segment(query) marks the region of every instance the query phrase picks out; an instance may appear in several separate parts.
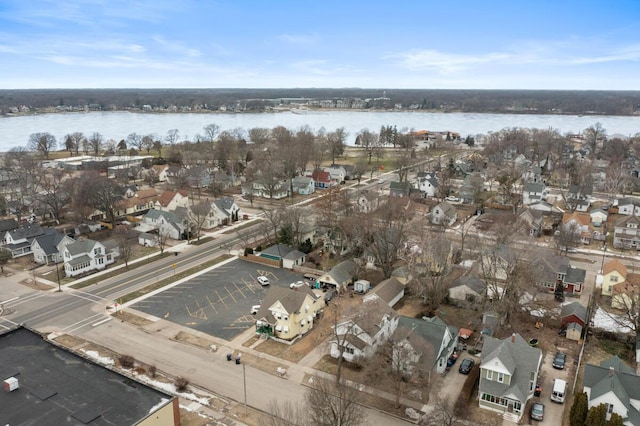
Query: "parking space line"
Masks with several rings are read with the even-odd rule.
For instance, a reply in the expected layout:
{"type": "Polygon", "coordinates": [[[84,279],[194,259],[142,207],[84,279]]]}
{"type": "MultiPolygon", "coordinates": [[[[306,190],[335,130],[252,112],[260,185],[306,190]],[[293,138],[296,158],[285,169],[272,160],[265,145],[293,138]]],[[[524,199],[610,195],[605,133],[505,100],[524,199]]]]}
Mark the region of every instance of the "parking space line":
{"type": "Polygon", "coordinates": [[[185,307],[189,316],[196,318],[201,318],[199,319],[207,320],[208,319],[203,309],[199,304],[196,300],[196,304],[199,308],[192,313],[188,306],[186,304],[185,307]]]}
{"type": "Polygon", "coordinates": [[[220,302],[228,309],[228,307],[221,296],[219,294],[216,289],[216,291],[215,292],[218,297],[220,302]]]}
{"type": "Polygon", "coordinates": [[[218,314],[218,310],[216,308],[214,304],[209,298],[208,296],[205,296],[210,306],[215,312],[217,314],[218,314]]]}
{"type": "Polygon", "coordinates": [[[233,284],[236,288],[239,293],[240,291],[240,293],[245,299],[247,298],[242,291],[238,286],[237,283],[233,282],[233,284]]]}
{"type": "Polygon", "coordinates": [[[225,291],[226,289],[229,295],[233,300],[236,305],[238,303],[234,296],[233,295],[227,287],[225,285],[225,291]]]}

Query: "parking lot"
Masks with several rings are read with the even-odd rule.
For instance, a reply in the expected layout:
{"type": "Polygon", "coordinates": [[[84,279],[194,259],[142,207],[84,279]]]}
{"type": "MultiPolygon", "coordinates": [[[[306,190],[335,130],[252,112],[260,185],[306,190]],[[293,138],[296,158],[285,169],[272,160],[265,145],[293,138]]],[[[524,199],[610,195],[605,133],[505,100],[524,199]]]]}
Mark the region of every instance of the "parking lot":
{"type": "Polygon", "coordinates": [[[254,326],[255,317],[250,312],[252,306],[260,303],[270,286],[288,286],[292,282],[303,279],[301,275],[292,273],[288,270],[275,268],[238,259],[236,259],[219,267],[143,300],[130,307],[149,314],[229,341],[248,328],[254,326]],[[269,286],[261,286],[256,279],[262,275],[268,277],[270,282],[269,286]]]}

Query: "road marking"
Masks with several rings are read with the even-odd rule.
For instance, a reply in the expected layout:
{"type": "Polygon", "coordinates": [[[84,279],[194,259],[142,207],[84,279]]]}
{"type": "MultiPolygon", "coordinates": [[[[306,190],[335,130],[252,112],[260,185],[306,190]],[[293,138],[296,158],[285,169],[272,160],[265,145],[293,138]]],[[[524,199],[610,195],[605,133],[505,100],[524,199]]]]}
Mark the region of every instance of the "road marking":
{"type": "Polygon", "coordinates": [[[233,295],[225,285],[225,291],[226,289],[229,294],[229,296],[233,299],[234,303],[238,303],[237,301],[233,295]]]}
{"type": "Polygon", "coordinates": [[[215,312],[217,315],[218,313],[218,312],[214,304],[209,298],[208,296],[205,296],[208,302],[211,307],[215,312]]]}
{"type": "Polygon", "coordinates": [[[217,289],[215,292],[218,297],[220,302],[228,309],[228,307],[225,303],[223,299],[224,298],[221,298],[217,291],[217,289]]]}
{"type": "Polygon", "coordinates": [[[236,288],[239,293],[240,291],[240,293],[245,299],[247,298],[242,291],[238,286],[237,283],[233,282],[233,284],[236,288]]]}
{"type": "Polygon", "coordinates": [[[15,297],[4,301],[0,301],[0,304],[5,304],[16,300],[20,298],[19,297],[15,297]]]}
{"type": "Polygon", "coordinates": [[[93,327],[95,327],[111,320],[112,320],[112,317],[108,317],[96,323],[92,324],[93,327]]]}

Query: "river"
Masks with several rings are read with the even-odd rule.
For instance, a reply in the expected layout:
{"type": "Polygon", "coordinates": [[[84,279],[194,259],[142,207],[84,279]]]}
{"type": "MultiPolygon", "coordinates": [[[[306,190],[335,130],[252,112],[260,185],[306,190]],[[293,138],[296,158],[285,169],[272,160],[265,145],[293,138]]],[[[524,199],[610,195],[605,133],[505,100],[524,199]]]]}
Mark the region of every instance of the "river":
{"type": "Polygon", "coordinates": [[[16,147],[26,147],[30,133],[47,132],[56,136],[60,149],[66,134],[78,131],[88,136],[95,132],[101,133],[106,140],[112,139],[118,141],[133,132],[143,135],[152,133],[163,139],[169,130],[177,129],[180,136],[179,140],[194,139],[197,134],[204,134],[203,127],[214,123],[222,130],[242,129],[246,130],[256,127],[272,128],[280,125],[293,129],[307,125],[315,131],[323,127],[329,132],[343,126],[348,132],[347,144],[352,145],[358,132],[366,128],[377,133],[382,125],[395,125],[398,129],[444,131],[459,132],[463,137],[497,131],[507,127],[517,127],[547,129],[551,127],[563,133],[578,133],[599,121],[609,135],[618,134],[630,136],[640,132],[640,116],[591,116],[459,113],[399,112],[322,111],[307,111],[298,114],[287,111],[276,113],[248,113],[244,114],[222,113],[142,113],[120,112],[58,113],[0,117],[0,151],[4,152],[16,147]]]}

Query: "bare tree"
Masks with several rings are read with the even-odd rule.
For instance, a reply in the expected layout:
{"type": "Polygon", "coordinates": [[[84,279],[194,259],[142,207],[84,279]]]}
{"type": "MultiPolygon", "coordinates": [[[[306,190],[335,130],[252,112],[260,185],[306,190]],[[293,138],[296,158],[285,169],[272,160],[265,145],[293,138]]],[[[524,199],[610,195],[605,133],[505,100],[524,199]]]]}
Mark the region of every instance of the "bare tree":
{"type": "Polygon", "coordinates": [[[378,148],[379,142],[378,135],[369,131],[368,129],[364,129],[360,131],[356,138],[356,144],[360,146],[365,154],[368,160],[368,164],[371,164],[374,154],[378,148]]]}
{"type": "Polygon", "coordinates": [[[166,228],[161,226],[158,230],[158,233],[156,239],[157,244],[161,254],[163,254],[165,250],[167,247],[170,234],[166,228]]]}
{"type": "Polygon", "coordinates": [[[363,407],[360,403],[361,397],[358,391],[352,386],[342,383],[336,386],[331,381],[315,376],[309,389],[305,395],[307,414],[307,424],[314,426],[357,426],[364,425],[366,421],[366,414],[363,407]]]}
{"type": "Polygon", "coordinates": [[[187,232],[187,241],[189,241],[190,236],[189,234],[192,229],[196,235],[197,241],[201,240],[200,239],[201,232],[206,222],[208,214],[211,210],[211,202],[208,200],[201,200],[199,203],[191,205],[188,212],[186,220],[188,229],[187,232]]]}
{"type": "Polygon", "coordinates": [[[570,250],[578,246],[580,242],[581,234],[581,228],[579,224],[574,221],[564,224],[560,224],[557,230],[558,232],[556,239],[557,248],[559,253],[566,253],[570,250]]]}
{"type": "Polygon", "coordinates": [[[34,194],[36,199],[44,204],[48,207],[51,214],[58,224],[60,222],[62,212],[71,199],[70,187],[65,180],[68,176],[68,173],[62,169],[39,169],[37,173],[38,179],[38,186],[39,190],[34,194]]]}
{"type": "Polygon", "coordinates": [[[122,200],[122,187],[113,180],[103,176],[100,176],[96,173],[92,178],[87,177],[85,184],[81,188],[81,193],[85,198],[87,205],[102,212],[106,216],[106,220],[115,227],[116,221],[116,212],[122,200]]]}
{"type": "Polygon", "coordinates": [[[94,132],[91,137],[87,141],[85,151],[91,150],[96,157],[99,153],[104,143],[104,138],[99,132],[94,132]]]}
{"type": "Polygon", "coordinates": [[[336,130],[327,134],[327,142],[331,156],[332,160],[332,164],[335,164],[336,157],[342,155],[345,149],[345,143],[348,134],[343,127],[337,129],[336,130]]]}
{"type": "Polygon", "coordinates": [[[77,156],[81,145],[82,147],[86,138],[82,132],[73,132],[65,136],[65,148],[71,155],[74,151],[77,156]]]}
{"type": "Polygon", "coordinates": [[[48,159],[50,151],[55,149],[57,145],[56,138],[52,134],[48,133],[34,133],[29,136],[28,148],[32,151],[40,154],[48,159]]]}
{"type": "Polygon", "coordinates": [[[258,423],[259,426],[302,426],[306,424],[307,416],[304,404],[295,404],[291,401],[287,400],[280,405],[276,399],[269,402],[267,410],[268,416],[260,416],[258,423]]]}
{"type": "Polygon", "coordinates": [[[609,202],[613,202],[619,193],[623,190],[625,185],[628,181],[628,175],[619,164],[614,164],[606,169],[604,186],[604,190],[607,194],[609,202]]]}
{"type": "Polygon", "coordinates": [[[600,142],[603,142],[606,137],[606,131],[600,122],[598,122],[583,131],[583,134],[588,145],[590,149],[590,156],[594,159],[600,142]]]}
{"type": "Polygon", "coordinates": [[[451,242],[441,233],[433,233],[425,232],[422,236],[422,240],[418,247],[413,249],[419,251],[419,265],[412,265],[414,269],[414,287],[417,293],[421,297],[429,315],[433,314],[444,300],[448,292],[447,277],[453,266],[453,252],[451,242]]]}
{"type": "Polygon", "coordinates": [[[210,124],[204,127],[204,130],[206,141],[210,142],[214,142],[216,139],[220,131],[220,127],[217,125],[213,123],[210,124]]]}
{"type": "Polygon", "coordinates": [[[179,130],[177,129],[172,129],[168,131],[166,137],[165,135],[165,139],[170,145],[174,145],[178,141],[179,135],[179,130]]]}
{"type": "Polygon", "coordinates": [[[249,132],[249,139],[255,144],[259,146],[264,144],[268,142],[270,137],[270,130],[267,128],[250,128],[248,134],[249,132]]]}
{"type": "Polygon", "coordinates": [[[434,409],[429,414],[422,417],[418,422],[418,426],[454,426],[463,425],[467,424],[462,419],[460,415],[455,408],[455,400],[450,398],[449,395],[437,395],[434,401],[430,401],[430,405],[434,406],[434,409]]]}
{"type": "Polygon", "coordinates": [[[125,263],[125,267],[128,267],[128,264],[133,254],[134,248],[135,235],[135,231],[130,230],[127,226],[117,226],[114,230],[114,237],[119,249],[119,256],[123,259],[125,263]]]}

